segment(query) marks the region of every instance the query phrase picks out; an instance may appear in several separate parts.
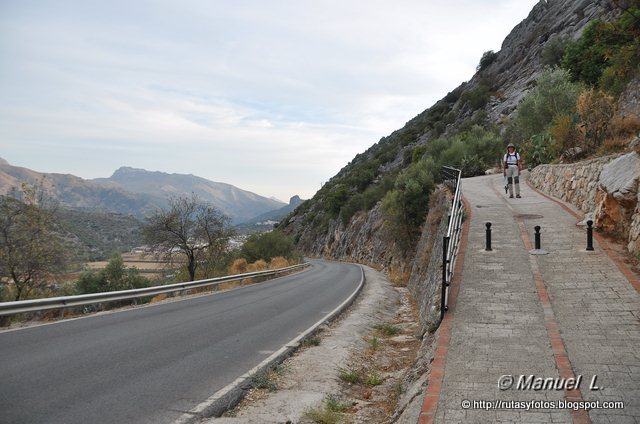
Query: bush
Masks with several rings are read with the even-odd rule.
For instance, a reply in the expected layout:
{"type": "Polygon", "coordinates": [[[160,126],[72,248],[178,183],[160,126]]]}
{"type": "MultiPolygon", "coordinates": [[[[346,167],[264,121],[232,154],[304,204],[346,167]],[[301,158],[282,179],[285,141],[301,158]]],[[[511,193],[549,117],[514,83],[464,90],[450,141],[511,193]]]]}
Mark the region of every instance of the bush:
{"type": "Polygon", "coordinates": [[[483,70],[489,66],[491,64],[497,59],[497,54],[493,50],[489,50],[489,51],[484,52],[476,69],[478,72],[483,70]]]}
{"type": "Polygon", "coordinates": [[[547,42],[542,52],[541,63],[546,66],[557,66],[561,64],[567,46],[569,42],[569,38],[557,36],[547,42]]]}
{"type": "Polygon", "coordinates": [[[240,259],[235,259],[232,264],[229,268],[229,274],[231,275],[242,274],[247,272],[247,269],[248,265],[247,260],[243,258],[238,258],[240,259]]]}
{"type": "Polygon", "coordinates": [[[553,120],[550,130],[550,134],[554,140],[557,147],[560,152],[563,153],[578,146],[581,142],[581,135],[578,129],[578,120],[575,114],[571,116],[565,113],[559,113],[553,120]]]}
{"type": "Polygon", "coordinates": [[[580,92],[580,86],[571,81],[571,77],[566,70],[555,68],[546,68],[538,79],[536,87],[526,96],[517,109],[515,118],[510,125],[509,133],[515,142],[528,140],[535,135],[547,131],[557,114],[573,114],[576,110],[576,101],[580,92]]]}
{"type": "Polygon", "coordinates": [[[489,99],[491,94],[490,89],[486,84],[480,83],[477,87],[471,90],[467,91],[463,94],[462,99],[474,110],[482,108],[486,105],[489,99]]]}
{"type": "Polygon", "coordinates": [[[248,265],[247,270],[249,272],[255,272],[264,271],[268,269],[268,266],[265,260],[261,259],[259,259],[255,261],[255,262],[248,265]]]}
{"type": "Polygon", "coordinates": [[[596,20],[591,22],[586,28],[580,39],[567,45],[562,61],[562,66],[569,71],[574,80],[583,82],[595,87],[599,87],[616,96],[620,93],[630,79],[639,72],[640,60],[640,4],[639,0],[633,0],[617,21],[607,23],[596,20]]]}
{"type": "Polygon", "coordinates": [[[79,294],[84,294],[115,291],[142,288],[150,286],[150,281],[139,274],[137,268],[129,268],[125,267],[121,255],[115,255],[103,270],[97,271],[88,271],[81,274],[76,284],[76,288],[79,294]]]}
{"type": "Polygon", "coordinates": [[[594,150],[601,145],[604,140],[609,124],[615,112],[615,108],[613,98],[602,91],[592,88],[583,92],[579,97],[577,103],[577,108],[583,124],[584,137],[585,141],[585,148],[590,151],[594,150]]]}
{"type": "Polygon", "coordinates": [[[385,195],[382,206],[389,221],[398,231],[401,236],[399,240],[403,248],[409,248],[418,232],[427,212],[429,196],[435,186],[434,179],[435,165],[431,159],[425,158],[403,171],[398,177],[392,190],[385,195]]]}
{"type": "Polygon", "coordinates": [[[291,238],[277,230],[265,233],[252,235],[248,238],[240,249],[241,255],[245,258],[247,262],[254,262],[261,259],[265,261],[271,261],[271,259],[277,256],[292,259],[298,259],[299,255],[291,238]]]}
{"type": "Polygon", "coordinates": [[[329,212],[333,217],[337,217],[342,207],[348,199],[348,192],[347,187],[343,184],[336,184],[327,195],[325,199],[325,210],[329,212]]]}
{"type": "Polygon", "coordinates": [[[541,133],[534,136],[524,143],[523,144],[522,152],[523,160],[532,167],[551,162],[553,160],[558,156],[558,150],[551,136],[545,133],[541,133]]]}

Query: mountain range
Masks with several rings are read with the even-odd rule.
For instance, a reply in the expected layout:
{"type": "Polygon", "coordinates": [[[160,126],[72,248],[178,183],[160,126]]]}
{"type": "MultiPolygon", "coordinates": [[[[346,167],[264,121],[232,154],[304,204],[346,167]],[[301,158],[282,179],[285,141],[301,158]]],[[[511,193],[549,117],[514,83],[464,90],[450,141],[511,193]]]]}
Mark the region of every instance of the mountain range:
{"type": "Polygon", "coordinates": [[[70,174],[42,173],[26,168],[14,166],[0,158],[0,194],[6,194],[13,188],[19,189],[24,183],[35,186],[42,184],[44,189],[64,207],[90,209],[99,209],[142,218],[157,209],[167,207],[169,197],[194,193],[229,216],[234,224],[244,222],[261,215],[288,206],[283,202],[256,194],[225,183],[215,182],[189,174],[173,174],[121,166],[110,178],[84,179],[70,174]]]}

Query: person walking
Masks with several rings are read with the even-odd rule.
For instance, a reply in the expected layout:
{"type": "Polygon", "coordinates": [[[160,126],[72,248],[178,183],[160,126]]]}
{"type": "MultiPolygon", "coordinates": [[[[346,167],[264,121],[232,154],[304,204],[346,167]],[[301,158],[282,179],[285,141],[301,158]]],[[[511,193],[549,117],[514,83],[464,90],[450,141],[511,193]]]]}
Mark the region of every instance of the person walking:
{"type": "Polygon", "coordinates": [[[507,180],[509,194],[509,198],[514,198],[513,187],[515,182],[515,190],[516,198],[521,198],[520,192],[519,179],[522,168],[522,164],[520,156],[513,143],[509,143],[507,147],[507,153],[505,154],[503,159],[504,169],[503,173],[507,180]]]}

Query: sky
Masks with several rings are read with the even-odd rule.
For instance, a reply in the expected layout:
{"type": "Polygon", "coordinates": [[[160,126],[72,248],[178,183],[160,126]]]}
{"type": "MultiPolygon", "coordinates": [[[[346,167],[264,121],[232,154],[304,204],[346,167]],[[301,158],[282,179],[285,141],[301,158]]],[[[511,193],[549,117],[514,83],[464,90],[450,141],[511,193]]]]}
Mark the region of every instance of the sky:
{"type": "Polygon", "coordinates": [[[537,0],[127,0],[0,0],[0,156],[12,164],[44,172],[69,173],[86,179],[110,176],[118,167],[125,166],[172,173],[192,174],[286,201],[295,194],[307,199],[353,158],[472,77],[484,51],[498,51],[505,36],[526,17],[537,0]]]}

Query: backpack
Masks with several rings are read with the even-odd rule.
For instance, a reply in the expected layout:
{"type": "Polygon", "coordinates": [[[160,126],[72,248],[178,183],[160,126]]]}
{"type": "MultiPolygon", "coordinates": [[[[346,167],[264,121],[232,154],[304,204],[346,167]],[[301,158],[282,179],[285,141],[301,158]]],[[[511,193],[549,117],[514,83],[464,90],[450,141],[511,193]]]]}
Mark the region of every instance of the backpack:
{"type": "Polygon", "coordinates": [[[505,156],[505,168],[510,165],[516,165],[518,164],[518,160],[520,160],[520,156],[517,151],[512,154],[506,153],[505,156]],[[509,160],[513,158],[513,162],[509,160]]]}

